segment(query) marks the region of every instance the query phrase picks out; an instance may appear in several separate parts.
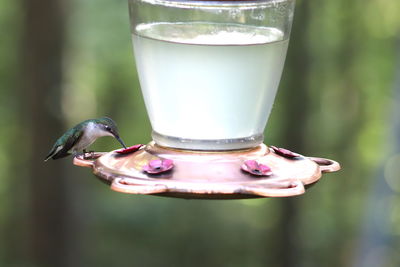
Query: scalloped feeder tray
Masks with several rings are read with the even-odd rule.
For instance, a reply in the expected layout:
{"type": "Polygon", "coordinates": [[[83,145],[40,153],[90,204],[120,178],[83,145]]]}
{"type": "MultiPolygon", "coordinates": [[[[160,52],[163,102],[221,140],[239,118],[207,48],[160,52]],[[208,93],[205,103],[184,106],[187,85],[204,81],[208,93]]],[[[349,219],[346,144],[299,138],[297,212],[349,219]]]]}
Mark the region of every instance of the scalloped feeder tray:
{"type": "Polygon", "coordinates": [[[134,149],[125,153],[117,150],[106,153],[92,153],[88,159],[82,155],[74,158],[74,165],[92,168],[94,174],[102,180],[111,185],[111,189],[122,193],[152,195],[174,197],[190,199],[235,199],[269,197],[286,197],[304,194],[306,188],[315,183],[321,178],[323,173],[339,171],[340,166],[337,162],[328,159],[302,156],[283,149],[279,149],[262,144],[252,149],[220,152],[181,150],[162,147],[152,142],[145,146],[138,146],[134,149]]]}

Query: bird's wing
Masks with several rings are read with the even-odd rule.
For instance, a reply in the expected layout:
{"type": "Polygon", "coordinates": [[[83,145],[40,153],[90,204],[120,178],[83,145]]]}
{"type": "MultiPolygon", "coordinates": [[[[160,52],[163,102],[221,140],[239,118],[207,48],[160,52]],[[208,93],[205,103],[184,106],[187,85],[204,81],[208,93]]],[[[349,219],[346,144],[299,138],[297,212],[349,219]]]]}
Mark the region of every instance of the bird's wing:
{"type": "Polygon", "coordinates": [[[54,155],[52,158],[55,159],[62,158],[67,156],[70,155],[69,151],[73,148],[76,143],[79,142],[80,139],[83,135],[83,131],[74,131],[74,132],[70,134],[64,146],[56,153],[54,155]]]}
{"type": "Polygon", "coordinates": [[[83,131],[71,131],[70,133],[66,133],[67,135],[67,139],[64,145],[61,144],[61,142],[57,141],[53,148],[49,153],[49,155],[45,158],[47,159],[51,158],[56,159],[62,158],[67,156],[71,154],[69,152],[80,139],[83,135],[83,131]]]}

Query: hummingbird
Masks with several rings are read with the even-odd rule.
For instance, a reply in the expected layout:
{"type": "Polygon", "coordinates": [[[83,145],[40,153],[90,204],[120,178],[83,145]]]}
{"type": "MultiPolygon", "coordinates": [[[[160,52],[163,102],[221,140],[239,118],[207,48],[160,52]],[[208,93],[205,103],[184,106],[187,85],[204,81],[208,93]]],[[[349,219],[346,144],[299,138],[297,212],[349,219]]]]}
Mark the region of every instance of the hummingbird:
{"type": "Polygon", "coordinates": [[[115,137],[124,148],[126,148],[125,144],[119,136],[116,124],[113,120],[107,117],[102,117],[104,118],[86,120],[78,124],[64,133],[55,143],[45,159],[45,161],[49,160],[50,158],[55,159],[53,160],[65,157],[71,154],[70,151],[75,157],[81,149],[85,155],[86,151],[86,148],[90,146],[97,138],[104,136],[110,136],[115,137]]]}

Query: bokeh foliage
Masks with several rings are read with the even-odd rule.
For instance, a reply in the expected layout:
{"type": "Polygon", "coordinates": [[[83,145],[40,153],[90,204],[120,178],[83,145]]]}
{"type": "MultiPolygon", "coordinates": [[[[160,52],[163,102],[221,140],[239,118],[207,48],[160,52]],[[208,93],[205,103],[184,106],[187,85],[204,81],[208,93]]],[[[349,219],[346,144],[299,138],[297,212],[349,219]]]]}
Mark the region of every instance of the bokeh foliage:
{"type": "MultiPolygon", "coordinates": [[[[115,193],[94,178],[89,170],[76,168],[66,158],[60,170],[67,179],[65,194],[70,224],[59,229],[71,233],[68,239],[60,239],[65,266],[308,266],[359,266],[368,261],[377,266],[400,266],[400,171],[400,134],[394,126],[399,120],[398,114],[400,79],[399,65],[400,2],[393,0],[370,1],[352,0],[298,0],[290,47],[279,93],[265,134],[267,143],[287,147],[307,155],[325,156],[340,161],[344,169],[340,173],[328,175],[303,196],[289,199],[276,199],[217,201],[182,200],[144,196],[132,196],[115,193]],[[291,261],[286,260],[288,256],[296,257],[291,261]]],[[[86,118],[107,115],[117,120],[123,139],[130,145],[149,142],[151,128],[145,111],[132,53],[126,0],[72,0],[66,1],[67,27],[62,62],[61,103],[60,114],[54,114],[68,127],[86,118]]],[[[42,159],[54,140],[48,140],[48,146],[39,151],[31,151],[30,131],[25,126],[24,92],[20,91],[22,62],[21,55],[25,1],[0,1],[0,29],[3,34],[0,44],[0,176],[2,180],[0,188],[0,266],[51,266],[32,256],[31,234],[31,204],[34,197],[29,189],[37,177],[31,177],[26,166],[32,163],[30,154],[42,159]]],[[[113,139],[104,138],[94,144],[93,149],[108,151],[119,146],[113,139]]],[[[43,128],[56,139],[61,132],[43,128]]],[[[43,213],[52,221],[55,214],[43,213]]],[[[41,196],[49,203],[57,200],[41,196]]]]}

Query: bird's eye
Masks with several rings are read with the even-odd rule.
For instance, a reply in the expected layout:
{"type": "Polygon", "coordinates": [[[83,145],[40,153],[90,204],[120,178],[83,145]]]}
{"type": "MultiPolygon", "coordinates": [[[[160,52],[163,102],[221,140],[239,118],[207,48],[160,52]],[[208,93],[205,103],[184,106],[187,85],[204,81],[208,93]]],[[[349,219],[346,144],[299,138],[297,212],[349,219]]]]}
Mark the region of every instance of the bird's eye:
{"type": "Polygon", "coordinates": [[[106,130],[110,130],[111,129],[107,124],[105,127],[106,130]]]}

